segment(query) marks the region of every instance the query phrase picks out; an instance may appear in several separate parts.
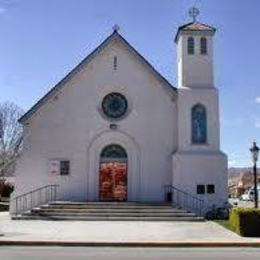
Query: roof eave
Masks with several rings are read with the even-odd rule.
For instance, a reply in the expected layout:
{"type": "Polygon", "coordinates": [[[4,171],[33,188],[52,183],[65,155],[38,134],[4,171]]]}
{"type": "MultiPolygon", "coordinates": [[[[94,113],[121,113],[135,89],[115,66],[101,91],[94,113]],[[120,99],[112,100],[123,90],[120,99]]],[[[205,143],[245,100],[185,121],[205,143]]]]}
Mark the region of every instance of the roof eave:
{"type": "Polygon", "coordinates": [[[206,24],[200,23],[202,25],[208,27],[208,29],[202,30],[196,30],[184,29],[188,26],[194,23],[191,23],[193,22],[187,24],[183,24],[185,25],[179,27],[176,34],[174,42],[177,43],[178,41],[179,36],[181,32],[185,31],[186,32],[201,32],[201,33],[205,32],[210,33],[210,31],[214,35],[217,29],[214,27],[206,24]]]}
{"type": "Polygon", "coordinates": [[[114,33],[113,33],[95,49],[85,58],[73,69],[63,78],[52,88],[40,99],[20,118],[19,117],[18,122],[23,124],[26,120],[30,118],[30,117],[42,104],[46,101],[55,93],[67,82],[77,73],[81,70],[85,64],[89,62],[104,48],[117,33],[115,30],[114,33]]]}
{"type": "Polygon", "coordinates": [[[114,31],[111,35],[104,40],[100,45],[85,58],[73,69],[61,80],[40,99],[36,102],[36,104],[31,107],[22,117],[18,119],[18,123],[25,124],[28,119],[30,119],[33,114],[50,98],[62,88],[65,83],[66,83],[77,73],[87,64],[99,53],[110,43],[112,39],[117,38],[118,38],[127,45],[134,54],[138,56],[144,64],[150,68],[150,69],[159,80],[173,92],[177,95],[177,89],[153,67],[142,55],[132,46],[116,31],[114,31]]]}

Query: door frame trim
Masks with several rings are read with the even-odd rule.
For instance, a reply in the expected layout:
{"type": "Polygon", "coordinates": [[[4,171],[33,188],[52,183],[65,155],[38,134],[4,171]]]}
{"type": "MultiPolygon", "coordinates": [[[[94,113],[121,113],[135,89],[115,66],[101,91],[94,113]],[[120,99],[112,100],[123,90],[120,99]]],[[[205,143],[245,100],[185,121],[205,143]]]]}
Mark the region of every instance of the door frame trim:
{"type": "Polygon", "coordinates": [[[107,130],[97,135],[93,138],[91,143],[88,148],[87,153],[88,159],[87,176],[87,201],[99,201],[99,175],[100,155],[103,148],[108,145],[115,143],[123,147],[127,151],[128,159],[128,201],[142,201],[141,190],[142,181],[140,172],[140,168],[141,157],[139,145],[135,142],[134,138],[123,132],[119,130],[115,131],[107,130]]]}

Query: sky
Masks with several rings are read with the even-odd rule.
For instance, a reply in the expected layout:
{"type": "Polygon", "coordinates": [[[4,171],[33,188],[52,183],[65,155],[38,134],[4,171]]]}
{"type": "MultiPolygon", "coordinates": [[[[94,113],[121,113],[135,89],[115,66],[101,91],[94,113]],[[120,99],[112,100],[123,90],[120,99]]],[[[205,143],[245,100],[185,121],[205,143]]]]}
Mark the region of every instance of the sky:
{"type": "Polygon", "coordinates": [[[215,85],[219,89],[220,97],[221,149],[228,155],[230,167],[247,167],[252,165],[249,149],[253,140],[257,141],[260,147],[260,51],[259,47],[260,39],[260,0],[136,0],[0,0],[0,102],[7,101],[14,102],[26,111],[108,36],[112,33],[112,26],[117,23],[120,27],[120,33],[165,77],[175,86],[177,85],[176,50],[174,39],[178,27],[190,21],[188,11],[193,5],[200,9],[199,21],[218,28],[214,43],[215,51],[215,85]]]}

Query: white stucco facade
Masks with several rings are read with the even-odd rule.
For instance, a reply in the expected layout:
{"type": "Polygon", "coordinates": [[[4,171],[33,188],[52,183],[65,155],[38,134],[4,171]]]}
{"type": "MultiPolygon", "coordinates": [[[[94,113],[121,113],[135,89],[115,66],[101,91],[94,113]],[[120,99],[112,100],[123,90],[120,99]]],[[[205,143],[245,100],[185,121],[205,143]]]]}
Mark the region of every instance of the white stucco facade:
{"type": "MultiPolygon", "coordinates": [[[[172,185],[196,195],[198,184],[206,185],[211,184],[215,186],[214,194],[198,195],[219,205],[227,199],[227,158],[220,150],[218,92],[213,83],[213,66],[212,33],[205,32],[208,39],[208,54],[201,57],[186,57],[186,39],[187,35],[180,30],[177,41],[179,88],[174,88],[147,63],[116,31],[96,50],[25,115],[21,120],[25,128],[24,150],[17,164],[16,171],[16,184],[12,198],[48,184],[59,184],[58,200],[85,201],[99,201],[99,177],[100,155],[105,146],[112,144],[117,144],[124,148],[127,154],[127,201],[164,201],[165,197],[164,185],[172,185]],[[207,115],[207,143],[195,145],[191,143],[191,109],[196,104],[202,104],[206,107],[207,115]],[[127,99],[128,105],[127,111],[123,118],[117,120],[113,120],[104,115],[101,105],[104,97],[108,94],[114,92],[121,93],[127,99]],[[70,164],[70,174],[65,176],[50,173],[49,166],[51,160],[68,160],[70,164]],[[117,64],[115,68],[115,56],[117,64]]],[[[195,43],[200,35],[195,34],[195,43]]]]}

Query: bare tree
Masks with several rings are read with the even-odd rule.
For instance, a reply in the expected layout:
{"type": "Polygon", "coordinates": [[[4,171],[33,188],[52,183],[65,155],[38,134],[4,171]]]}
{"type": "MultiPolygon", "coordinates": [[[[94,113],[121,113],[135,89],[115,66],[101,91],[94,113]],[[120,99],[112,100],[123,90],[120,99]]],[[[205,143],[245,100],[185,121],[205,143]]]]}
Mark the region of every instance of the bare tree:
{"type": "Polygon", "coordinates": [[[0,178],[4,178],[7,175],[14,170],[16,160],[20,153],[22,148],[23,138],[23,129],[22,125],[18,123],[18,119],[20,118],[23,113],[22,109],[15,104],[11,102],[4,102],[0,104],[0,178]]]}

